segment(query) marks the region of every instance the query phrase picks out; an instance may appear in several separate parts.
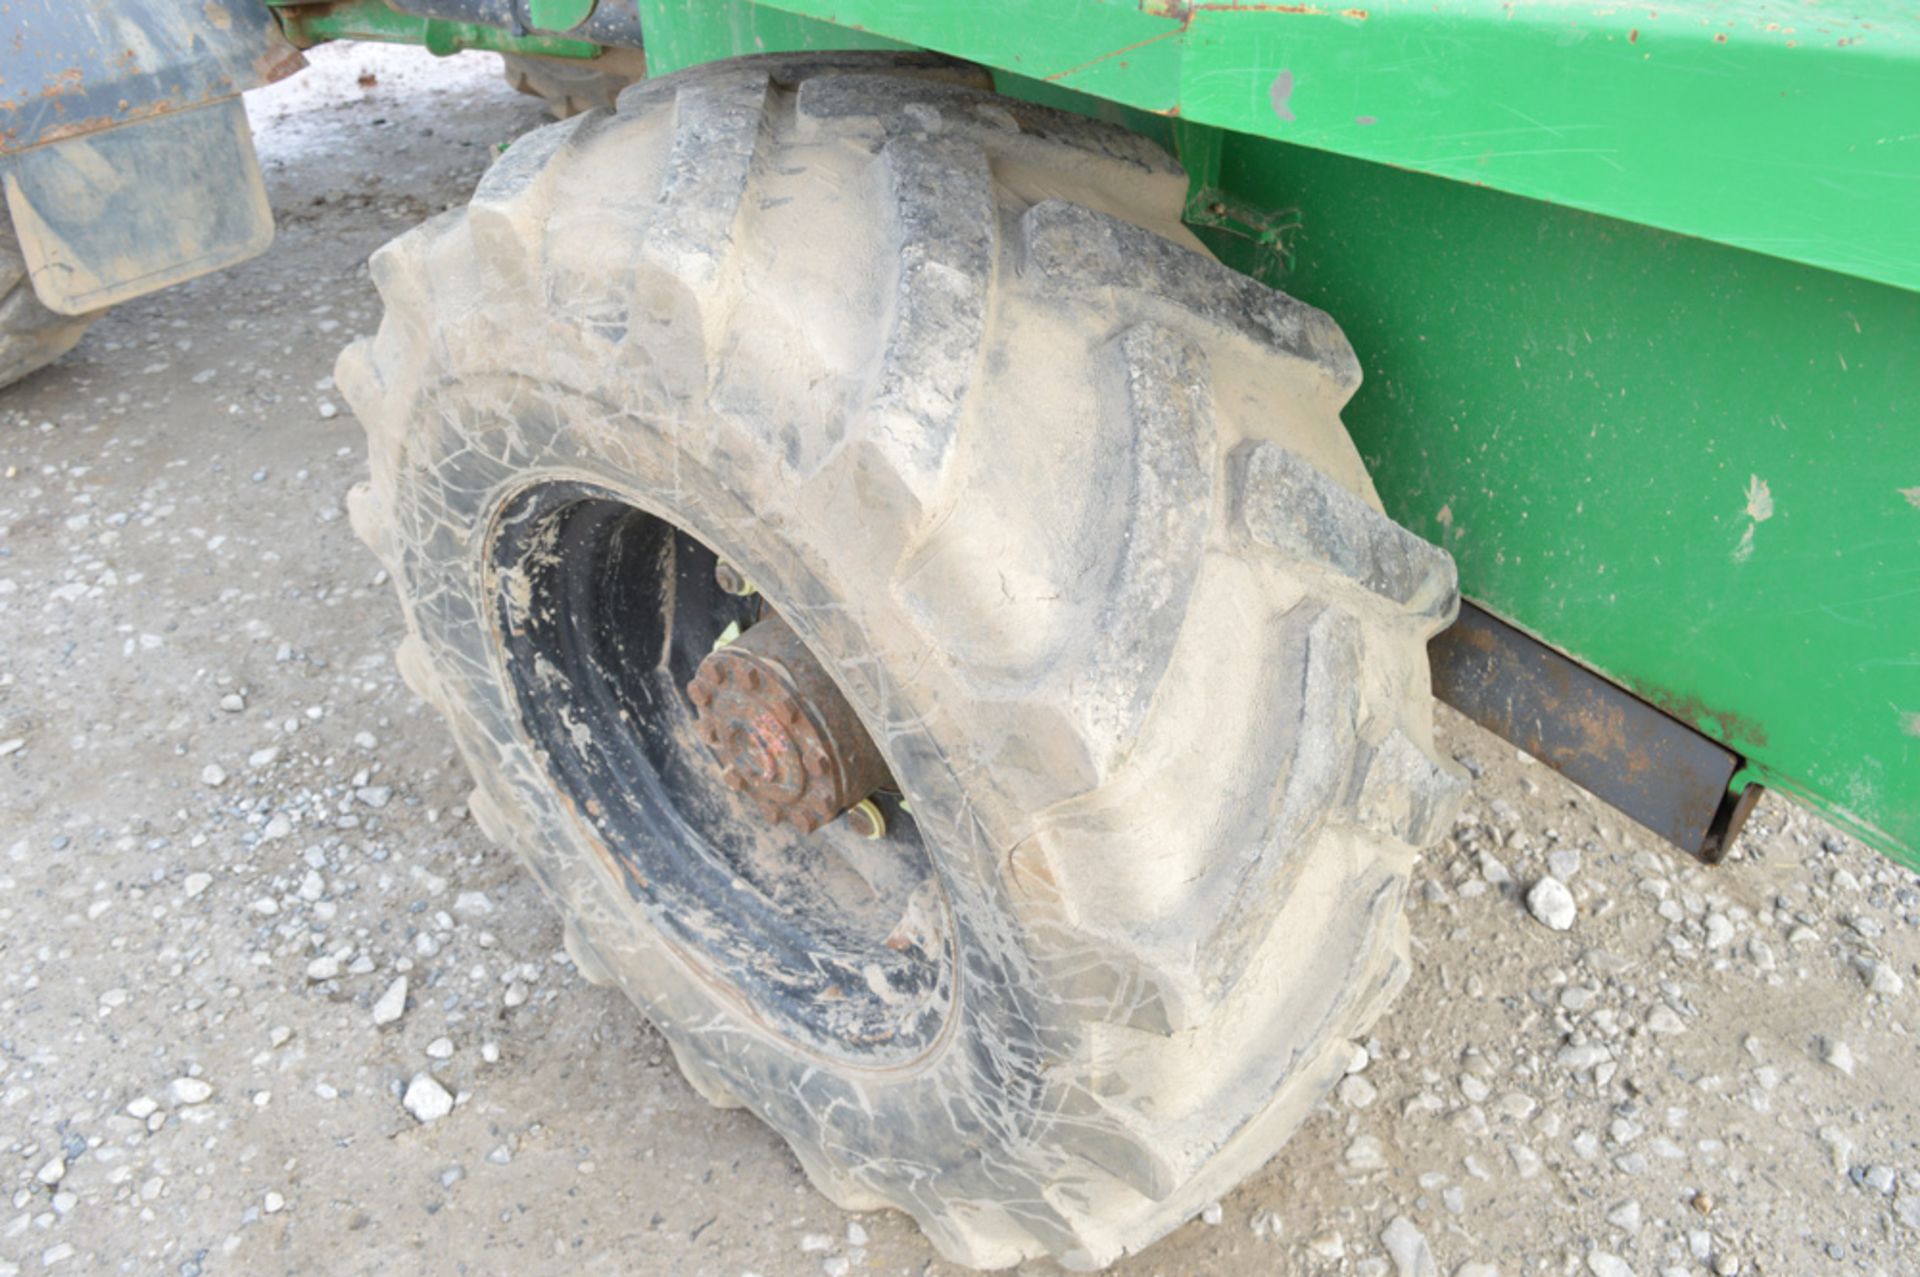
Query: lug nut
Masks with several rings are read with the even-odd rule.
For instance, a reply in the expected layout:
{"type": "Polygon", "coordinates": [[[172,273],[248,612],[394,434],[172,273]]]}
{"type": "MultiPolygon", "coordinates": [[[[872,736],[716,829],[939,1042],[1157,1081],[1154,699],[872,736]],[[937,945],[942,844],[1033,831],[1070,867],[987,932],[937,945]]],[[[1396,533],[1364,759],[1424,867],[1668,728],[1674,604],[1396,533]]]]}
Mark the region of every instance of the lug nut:
{"type": "Polygon", "coordinates": [[[735,566],[723,560],[716,562],[714,573],[715,583],[722,592],[739,597],[751,596],[757,592],[755,588],[735,566]]]}

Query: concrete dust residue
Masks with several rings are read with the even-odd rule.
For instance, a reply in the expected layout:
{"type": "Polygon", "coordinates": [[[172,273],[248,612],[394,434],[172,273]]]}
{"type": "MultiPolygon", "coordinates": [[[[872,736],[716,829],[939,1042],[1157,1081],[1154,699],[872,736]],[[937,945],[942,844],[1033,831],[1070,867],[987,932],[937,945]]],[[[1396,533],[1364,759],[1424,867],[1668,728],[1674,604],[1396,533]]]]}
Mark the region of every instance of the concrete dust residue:
{"type": "Polygon", "coordinates": [[[1759,523],[1767,521],[1774,515],[1774,503],[1768,482],[1754,474],[1750,478],[1746,493],[1745,513],[1749,521],[1733,554],[1734,562],[1743,562],[1750,558],[1754,550],[1755,530],[1759,523]]]}
{"type": "MultiPolygon", "coordinates": [[[[270,257],[114,310],[61,362],[0,394],[0,1128],[14,1207],[0,1234],[0,1272],[440,1273],[954,1276],[901,1214],[840,1212],[812,1190],[780,1139],[744,1111],[709,1108],[679,1076],[666,1044],[619,994],[581,979],[534,881],[479,833],[464,806],[470,786],[439,718],[404,689],[390,656],[404,628],[391,585],[348,529],[341,502],[367,468],[361,427],[329,406],[335,352],[380,317],[365,260],[374,247],[467,194],[497,146],[547,118],[480,54],[439,60],[410,49],[319,48],[312,69],[249,99],[281,234],[270,257]]],[[[1920,1247],[1920,1097],[1911,1080],[1920,969],[1920,881],[1799,808],[1769,796],[1724,867],[1699,867],[1450,712],[1439,741],[1478,777],[1461,819],[1413,873],[1411,983],[1353,1056],[1348,1080],[1272,1163],[1116,1273],[1265,1277],[1394,1272],[1909,1273],[1920,1247]],[[1527,889],[1550,875],[1576,904],[1565,932],[1528,917],[1527,889]]],[[[1772,513],[1772,495],[1756,477],[1746,494],[1749,531],[1772,513]]]]}

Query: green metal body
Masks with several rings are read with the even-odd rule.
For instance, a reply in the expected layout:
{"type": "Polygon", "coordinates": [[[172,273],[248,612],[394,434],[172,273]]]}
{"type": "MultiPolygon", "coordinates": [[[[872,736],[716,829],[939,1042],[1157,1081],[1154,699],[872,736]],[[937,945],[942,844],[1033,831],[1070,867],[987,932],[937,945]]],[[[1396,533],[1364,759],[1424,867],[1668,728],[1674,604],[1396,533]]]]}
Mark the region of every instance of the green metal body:
{"type": "MultiPolygon", "coordinates": [[[[593,42],[554,34],[516,33],[498,27],[416,15],[395,10],[379,0],[343,0],[339,3],[311,3],[306,0],[263,0],[277,11],[284,32],[296,47],[304,48],[332,40],[352,40],[419,45],[440,56],[471,50],[573,58],[592,58],[602,50],[593,42]]],[[[542,6],[551,10],[568,10],[569,6],[556,2],[542,6]]]]}
{"type": "Polygon", "coordinates": [[[1920,291],[1920,17],[1879,0],[1857,0],[1851,13],[1738,0],[1661,9],[1462,0],[1330,10],[1311,5],[1080,1],[1041,7],[1009,0],[638,0],[653,72],[748,52],[904,44],[943,51],[993,67],[1003,91],[1114,119],[1168,143],[1194,177],[1188,220],[1225,260],[1331,312],[1359,350],[1367,380],[1345,415],[1391,514],[1455,554],[1465,591],[1492,611],[1732,747],[1749,761],[1734,787],[1759,782],[1801,797],[1894,858],[1920,868],[1920,291]]]}

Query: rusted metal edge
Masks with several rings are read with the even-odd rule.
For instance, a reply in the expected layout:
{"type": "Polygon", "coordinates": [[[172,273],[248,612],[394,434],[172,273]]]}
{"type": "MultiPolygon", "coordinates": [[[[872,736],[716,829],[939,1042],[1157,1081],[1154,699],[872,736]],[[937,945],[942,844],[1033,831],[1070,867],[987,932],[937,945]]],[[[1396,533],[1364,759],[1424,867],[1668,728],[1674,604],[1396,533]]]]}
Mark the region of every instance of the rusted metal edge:
{"type": "Polygon", "coordinates": [[[1744,761],[1738,753],[1479,607],[1463,601],[1458,622],[1429,643],[1434,695],[1670,842],[1710,864],[1723,860],[1762,791],[1759,785],[1729,788],[1744,761]]]}
{"type": "Polygon", "coordinates": [[[258,3],[210,0],[197,4],[129,4],[122,0],[10,0],[0,15],[0,156],[213,104],[294,73],[306,63],[285,38],[269,12],[258,3]]]}

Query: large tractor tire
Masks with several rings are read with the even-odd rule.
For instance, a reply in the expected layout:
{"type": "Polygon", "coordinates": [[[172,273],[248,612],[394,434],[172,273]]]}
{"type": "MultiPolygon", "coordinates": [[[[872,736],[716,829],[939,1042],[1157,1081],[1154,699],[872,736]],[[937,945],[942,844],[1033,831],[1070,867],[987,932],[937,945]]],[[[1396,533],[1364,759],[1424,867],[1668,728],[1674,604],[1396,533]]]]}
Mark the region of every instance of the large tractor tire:
{"type": "Polygon", "coordinates": [[[664,1033],[694,1088],[718,1103],[744,1104],[785,1136],[814,1184],[843,1207],[905,1209],[953,1261],[989,1268],[1044,1254],[1096,1268],[1172,1229],[1267,1159],[1332,1083],[1406,972],[1403,897],[1415,852],[1446,827],[1464,781],[1434,750],[1425,643],[1458,606],[1450,558],[1388,520],[1337,414],[1361,377],[1353,352],[1328,316],[1217,264],[1179,222],[1187,182],[1165,152],[1126,131],[993,95],[976,71],[926,58],[839,55],[756,58],[693,69],[627,90],[616,114],[593,112],[522,138],[491,168],[472,201],[383,247],[372,265],[387,311],[377,335],[343,354],[338,380],[369,432],[372,475],[350,502],[356,528],[392,571],[409,623],[398,661],[413,689],[444,712],[478,784],[470,808],[487,834],[520,852],[561,911],[584,971],[616,981],[664,1033]]]}
{"type": "Polygon", "coordinates": [[[10,218],[0,208],[0,388],[13,383],[51,363],[72,349],[101,312],[79,316],[61,315],[42,304],[35,293],[10,218]]]}
{"type": "Polygon", "coordinates": [[[620,90],[646,76],[645,54],[637,49],[611,49],[592,59],[575,59],[519,54],[502,54],[503,73],[509,85],[520,92],[545,99],[550,114],[562,120],[595,108],[612,110],[620,90]]]}

